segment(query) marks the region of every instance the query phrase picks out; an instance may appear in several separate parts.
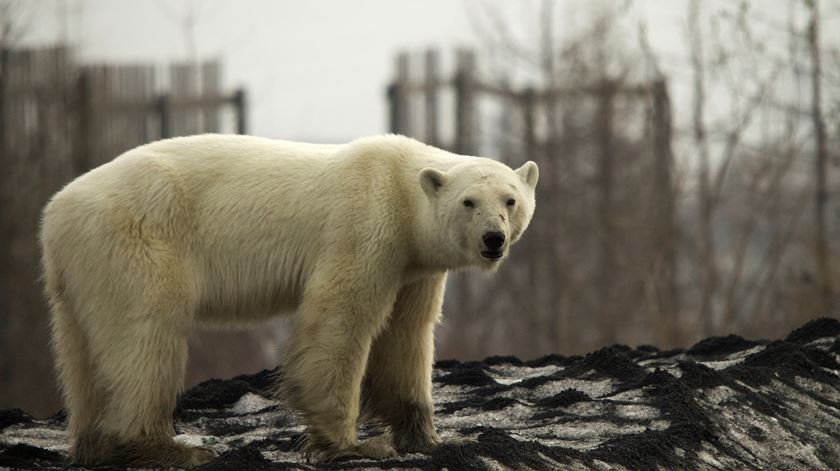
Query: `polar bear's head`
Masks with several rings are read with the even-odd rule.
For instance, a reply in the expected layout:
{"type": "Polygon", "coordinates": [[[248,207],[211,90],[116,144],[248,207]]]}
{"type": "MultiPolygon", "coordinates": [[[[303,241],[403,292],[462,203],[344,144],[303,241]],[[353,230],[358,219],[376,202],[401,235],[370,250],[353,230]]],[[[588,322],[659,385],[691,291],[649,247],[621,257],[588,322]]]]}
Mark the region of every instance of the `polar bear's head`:
{"type": "Polygon", "coordinates": [[[449,259],[450,268],[477,266],[491,270],[496,269],[508,253],[510,246],[519,239],[529,224],[535,208],[535,189],[539,174],[537,165],[530,161],[514,171],[503,164],[487,159],[477,159],[458,164],[445,172],[432,168],[425,168],[420,173],[420,184],[429,201],[436,227],[445,229],[439,235],[440,253],[449,259]]]}

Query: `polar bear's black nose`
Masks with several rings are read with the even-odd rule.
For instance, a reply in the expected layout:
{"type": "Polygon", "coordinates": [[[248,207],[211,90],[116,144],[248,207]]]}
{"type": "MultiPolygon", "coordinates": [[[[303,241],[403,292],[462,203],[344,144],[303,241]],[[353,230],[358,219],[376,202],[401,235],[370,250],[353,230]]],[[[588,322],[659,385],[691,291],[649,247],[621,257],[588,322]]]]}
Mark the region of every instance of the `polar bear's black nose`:
{"type": "Polygon", "coordinates": [[[491,250],[498,250],[503,246],[505,241],[505,237],[503,233],[494,231],[495,232],[488,232],[483,235],[483,241],[486,247],[491,250]]]}

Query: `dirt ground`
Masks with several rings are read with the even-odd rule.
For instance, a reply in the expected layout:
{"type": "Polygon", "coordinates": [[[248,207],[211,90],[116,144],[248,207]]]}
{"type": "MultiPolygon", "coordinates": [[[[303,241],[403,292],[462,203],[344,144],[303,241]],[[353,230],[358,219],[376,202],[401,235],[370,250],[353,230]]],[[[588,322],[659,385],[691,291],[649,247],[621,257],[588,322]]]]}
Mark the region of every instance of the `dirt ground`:
{"type": "MultiPolygon", "coordinates": [[[[815,319],[778,341],[754,341],[735,336],[707,338],[687,350],[661,351],[652,346],[630,347],[615,345],[581,357],[548,356],[525,362],[513,357],[490,357],[481,362],[438,361],[434,373],[437,427],[442,437],[453,442],[439,447],[432,455],[411,454],[385,461],[354,460],[324,465],[307,463],[296,445],[304,428],[291,410],[269,398],[268,387],[272,371],[202,383],[183,394],[176,409],[177,440],[212,447],[220,457],[199,469],[413,469],[432,470],[561,469],[634,470],[661,469],[840,469],[840,320],[815,319]]],[[[63,467],[67,449],[63,415],[36,421],[21,410],[0,411],[0,467],[58,469],[63,467]]],[[[377,425],[362,424],[362,437],[383,433],[377,425]]]]}

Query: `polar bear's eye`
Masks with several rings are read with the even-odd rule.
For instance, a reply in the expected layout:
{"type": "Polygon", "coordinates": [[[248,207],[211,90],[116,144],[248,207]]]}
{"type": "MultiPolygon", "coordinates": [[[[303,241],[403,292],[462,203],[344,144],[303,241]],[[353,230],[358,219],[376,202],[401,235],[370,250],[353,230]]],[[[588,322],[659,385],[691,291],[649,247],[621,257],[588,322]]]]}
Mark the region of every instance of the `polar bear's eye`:
{"type": "Polygon", "coordinates": [[[516,202],[515,199],[511,198],[509,198],[506,202],[507,206],[514,206],[516,202]]]}
{"type": "Polygon", "coordinates": [[[470,199],[466,199],[463,201],[463,205],[466,207],[470,207],[468,208],[474,207],[474,204],[472,200],[470,199]]]}

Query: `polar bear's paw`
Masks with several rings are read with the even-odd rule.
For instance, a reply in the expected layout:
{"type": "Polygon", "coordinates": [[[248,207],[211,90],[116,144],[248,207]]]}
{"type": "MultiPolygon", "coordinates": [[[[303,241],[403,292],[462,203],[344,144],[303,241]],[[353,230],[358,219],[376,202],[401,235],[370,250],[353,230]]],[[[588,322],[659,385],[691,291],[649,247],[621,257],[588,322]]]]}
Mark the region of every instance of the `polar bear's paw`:
{"type": "Polygon", "coordinates": [[[396,442],[397,447],[401,452],[414,453],[431,454],[440,443],[440,438],[436,433],[432,432],[418,430],[414,430],[410,433],[401,433],[397,435],[396,442]]]}
{"type": "Polygon", "coordinates": [[[131,467],[165,467],[190,468],[204,464],[214,460],[217,456],[210,448],[202,447],[193,447],[167,440],[150,442],[142,441],[122,441],[112,438],[104,438],[98,434],[99,440],[79,441],[72,450],[70,459],[72,464],[88,467],[121,465],[131,467]]]}
{"type": "Polygon", "coordinates": [[[366,459],[379,460],[391,458],[399,455],[390,442],[390,436],[386,435],[381,435],[360,442],[358,445],[342,449],[337,449],[329,446],[323,447],[314,446],[318,443],[310,438],[304,446],[306,455],[308,461],[321,462],[333,462],[357,459],[366,459]]]}
{"type": "Polygon", "coordinates": [[[356,447],[356,451],[363,457],[371,459],[379,460],[396,457],[398,454],[390,441],[390,436],[384,434],[363,441],[356,447]]]}
{"type": "Polygon", "coordinates": [[[216,453],[209,448],[205,447],[197,447],[185,445],[178,443],[168,443],[157,446],[153,446],[147,449],[141,451],[134,456],[129,455],[129,459],[125,462],[135,464],[142,467],[151,466],[191,468],[205,464],[217,458],[216,453]]]}
{"type": "Polygon", "coordinates": [[[214,460],[218,457],[215,452],[209,448],[203,447],[191,447],[189,450],[189,454],[190,456],[186,465],[188,467],[200,466],[214,460]]]}

